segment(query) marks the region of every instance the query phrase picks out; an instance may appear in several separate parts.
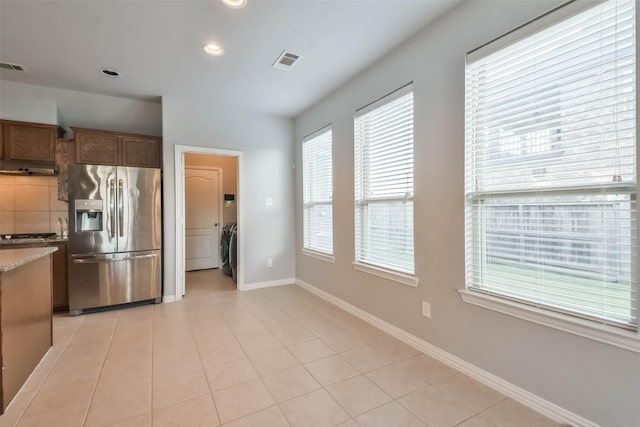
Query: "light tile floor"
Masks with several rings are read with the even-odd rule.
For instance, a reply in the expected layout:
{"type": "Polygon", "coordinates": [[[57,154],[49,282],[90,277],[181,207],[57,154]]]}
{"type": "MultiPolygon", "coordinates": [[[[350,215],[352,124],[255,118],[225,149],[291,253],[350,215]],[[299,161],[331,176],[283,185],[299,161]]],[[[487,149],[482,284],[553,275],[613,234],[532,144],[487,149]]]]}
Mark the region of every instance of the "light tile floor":
{"type": "Polygon", "coordinates": [[[217,271],[187,273],[187,295],[181,302],[113,311],[75,317],[58,316],[54,317],[54,345],[0,420],[0,427],[19,426],[73,427],[78,426],[178,426],[182,427],[215,426],[374,426],[389,427],[404,426],[517,427],[558,425],[552,421],[404,344],[355,317],[294,286],[288,286],[238,293],[234,283],[217,271]]]}

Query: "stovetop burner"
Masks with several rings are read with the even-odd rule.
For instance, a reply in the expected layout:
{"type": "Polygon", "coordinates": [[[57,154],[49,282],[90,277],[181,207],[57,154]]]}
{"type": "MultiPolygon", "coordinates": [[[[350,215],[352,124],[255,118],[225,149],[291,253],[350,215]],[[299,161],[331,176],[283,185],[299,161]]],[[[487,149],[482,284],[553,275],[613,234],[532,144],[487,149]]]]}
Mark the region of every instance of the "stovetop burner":
{"type": "Polygon", "coordinates": [[[46,233],[22,233],[4,234],[0,234],[0,240],[5,240],[26,239],[34,239],[42,240],[46,238],[52,237],[56,235],[55,233],[44,232],[46,233]]]}

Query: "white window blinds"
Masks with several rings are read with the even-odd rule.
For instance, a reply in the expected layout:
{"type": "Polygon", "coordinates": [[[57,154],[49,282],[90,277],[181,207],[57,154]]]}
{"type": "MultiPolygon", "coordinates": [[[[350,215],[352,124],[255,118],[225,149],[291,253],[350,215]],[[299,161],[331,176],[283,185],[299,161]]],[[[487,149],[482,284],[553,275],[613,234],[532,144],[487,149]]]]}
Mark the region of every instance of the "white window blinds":
{"type": "Polygon", "coordinates": [[[636,106],[636,64],[635,5],[634,0],[611,0],[573,16],[488,55],[468,62],[466,70],[466,260],[467,287],[562,312],[637,330],[637,315],[636,106]]]}
{"type": "Polygon", "coordinates": [[[413,192],[413,98],[412,85],[409,85],[357,111],[355,119],[355,233],[356,261],[409,274],[414,274],[413,192]]]}
{"type": "Polygon", "coordinates": [[[333,251],[332,193],[333,189],[332,184],[332,131],[330,127],[326,127],[308,136],[303,139],[303,248],[331,255],[333,251]]]}

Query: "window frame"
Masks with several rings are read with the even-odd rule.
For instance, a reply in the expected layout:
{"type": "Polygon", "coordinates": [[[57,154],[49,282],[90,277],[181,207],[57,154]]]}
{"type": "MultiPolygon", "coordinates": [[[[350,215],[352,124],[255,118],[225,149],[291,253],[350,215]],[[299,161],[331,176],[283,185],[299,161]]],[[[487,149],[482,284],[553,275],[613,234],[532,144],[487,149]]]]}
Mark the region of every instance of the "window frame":
{"type": "MultiPolygon", "coordinates": [[[[484,290],[473,285],[469,271],[469,264],[465,261],[465,288],[458,291],[462,300],[467,303],[583,337],[635,352],[640,352],[640,326],[636,316],[636,330],[625,329],[611,324],[603,319],[591,318],[587,314],[580,316],[558,310],[554,310],[533,301],[524,302],[518,299],[484,290]]],[[[572,16],[605,2],[601,0],[596,2],[574,2],[555,9],[505,35],[486,44],[470,52],[467,56],[467,63],[496,52],[541,30],[559,23],[572,16]]],[[[467,189],[465,199],[465,259],[474,259],[472,266],[477,264],[478,228],[483,226],[479,223],[469,227],[469,222],[475,222],[470,213],[476,200],[474,194],[470,197],[467,189]],[[471,250],[466,244],[471,241],[471,250]]],[[[620,194],[620,190],[631,192],[633,197],[638,194],[638,179],[634,184],[625,186],[611,185],[606,188],[598,185],[598,194],[620,194]]],[[[528,191],[504,191],[494,194],[498,197],[519,196],[527,195],[528,191]]],[[[640,291],[640,286],[637,281],[638,275],[638,265],[632,273],[636,279],[636,295],[640,291]]],[[[640,227],[636,227],[631,239],[637,242],[640,234],[640,227]]],[[[465,182],[469,179],[472,167],[467,164],[465,168],[465,182]]],[[[637,90],[637,56],[636,59],[636,118],[638,109],[637,90]]],[[[636,297],[635,305],[636,313],[640,312],[640,298],[636,297]]],[[[470,143],[468,135],[465,142],[465,151],[470,143]]],[[[638,176],[638,160],[636,151],[636,176],[638,176]]],[[[638,223],[638,213],[630,218],[638,223]]],[[[465,109],[468,108],[469,99],[465,97],[465,109]]],[[[539,194],[541,190],[537,189],[528,193],[539,194]]],[[[542,192],[554,193],[551,189],[542,192]]],[[[636,126],[636,148],[638,143],[636,126]]],[[[465,162],[471,161],[467,156],[465,162]]],[[[638,20],[636,9],[636,25],[638,20]]]]}
{"type": "MultiPolygon", "coordinates": [[[[365,245],[365,236],[367,232],[364,226],[367,222],[366,218],[368,207],[374,204],[389,202],[389,203],[410,201],[413,207],[411,211],[411,220],[413,225],[415,216],[414,192],[412,183],[412,191],[402,196],[398,195],[375,197],[365,197],[366,184],[364,171],[365,167],[363,160],[358,158],[358,153],[363,151],[359,144],[365,144],[365,141],[359,141],[357,130],[359,118],[387,105],[409,94],[414,94],[413,81],[403,86],[385,95],[357,110],[354,115],[354,222],[354,244],[354,260],[352,264],[354,270],[362,272],[386,279],[412,287],[417,287],[419,282],[415,272],[415,228],[413,232],[413,271],[410,272],[375,263],[360,256],[362,249],[358,247],[358,243],[365,245]],[[357,182],[360,177],[361,183],[357,182]]],[[[411,112],[412,128],[412,137],[411,148],[415,153],[415,111],[413,107],[411,112]]],[[[412,167],[412,177],[415,170],[415,157],[412,153],[413,160],[412,167]]]]}
{"type": "MultiPolygon", "coordinates": [[[[335,263],[334,250],[333,207],[333,134],[332,125],[328,124],[302,138],[303,194],[302,202],[303,214],[303,240],[302,253],[307,256],[323,261],[331,263],[335,263]],[[332,177],[331,184],[331,199],[327,200],[311,200],[305,203],[305,197],[307,173],[306,153],[305,149],[306,145],[316,139],[325,135],[326,133],[330,133],[329,141],[331,157],[331,173],[332,177]],[[307,210],[311,211],[316,206],[331,206],[331,252],[326,252],[319,248],[311,246],[306,240],[309,230],[306,228],[314,225],[305,221],[307,210]]],[[[312,195],[309,195],[310,200],[312,195]]]]}

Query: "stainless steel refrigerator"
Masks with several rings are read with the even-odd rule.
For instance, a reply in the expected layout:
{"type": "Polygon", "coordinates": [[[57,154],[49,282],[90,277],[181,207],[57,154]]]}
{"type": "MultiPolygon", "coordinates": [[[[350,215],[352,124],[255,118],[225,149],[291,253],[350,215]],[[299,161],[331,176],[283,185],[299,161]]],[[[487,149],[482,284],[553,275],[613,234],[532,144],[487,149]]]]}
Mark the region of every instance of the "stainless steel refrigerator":
{"type": "Polygon", "coordinates": [[[69,170],[69,241],[68,246],[69,314],[74,315],[124,304],[161,301],[161,189],[159,169],[93,165],[70,165],[69,170]]]}

